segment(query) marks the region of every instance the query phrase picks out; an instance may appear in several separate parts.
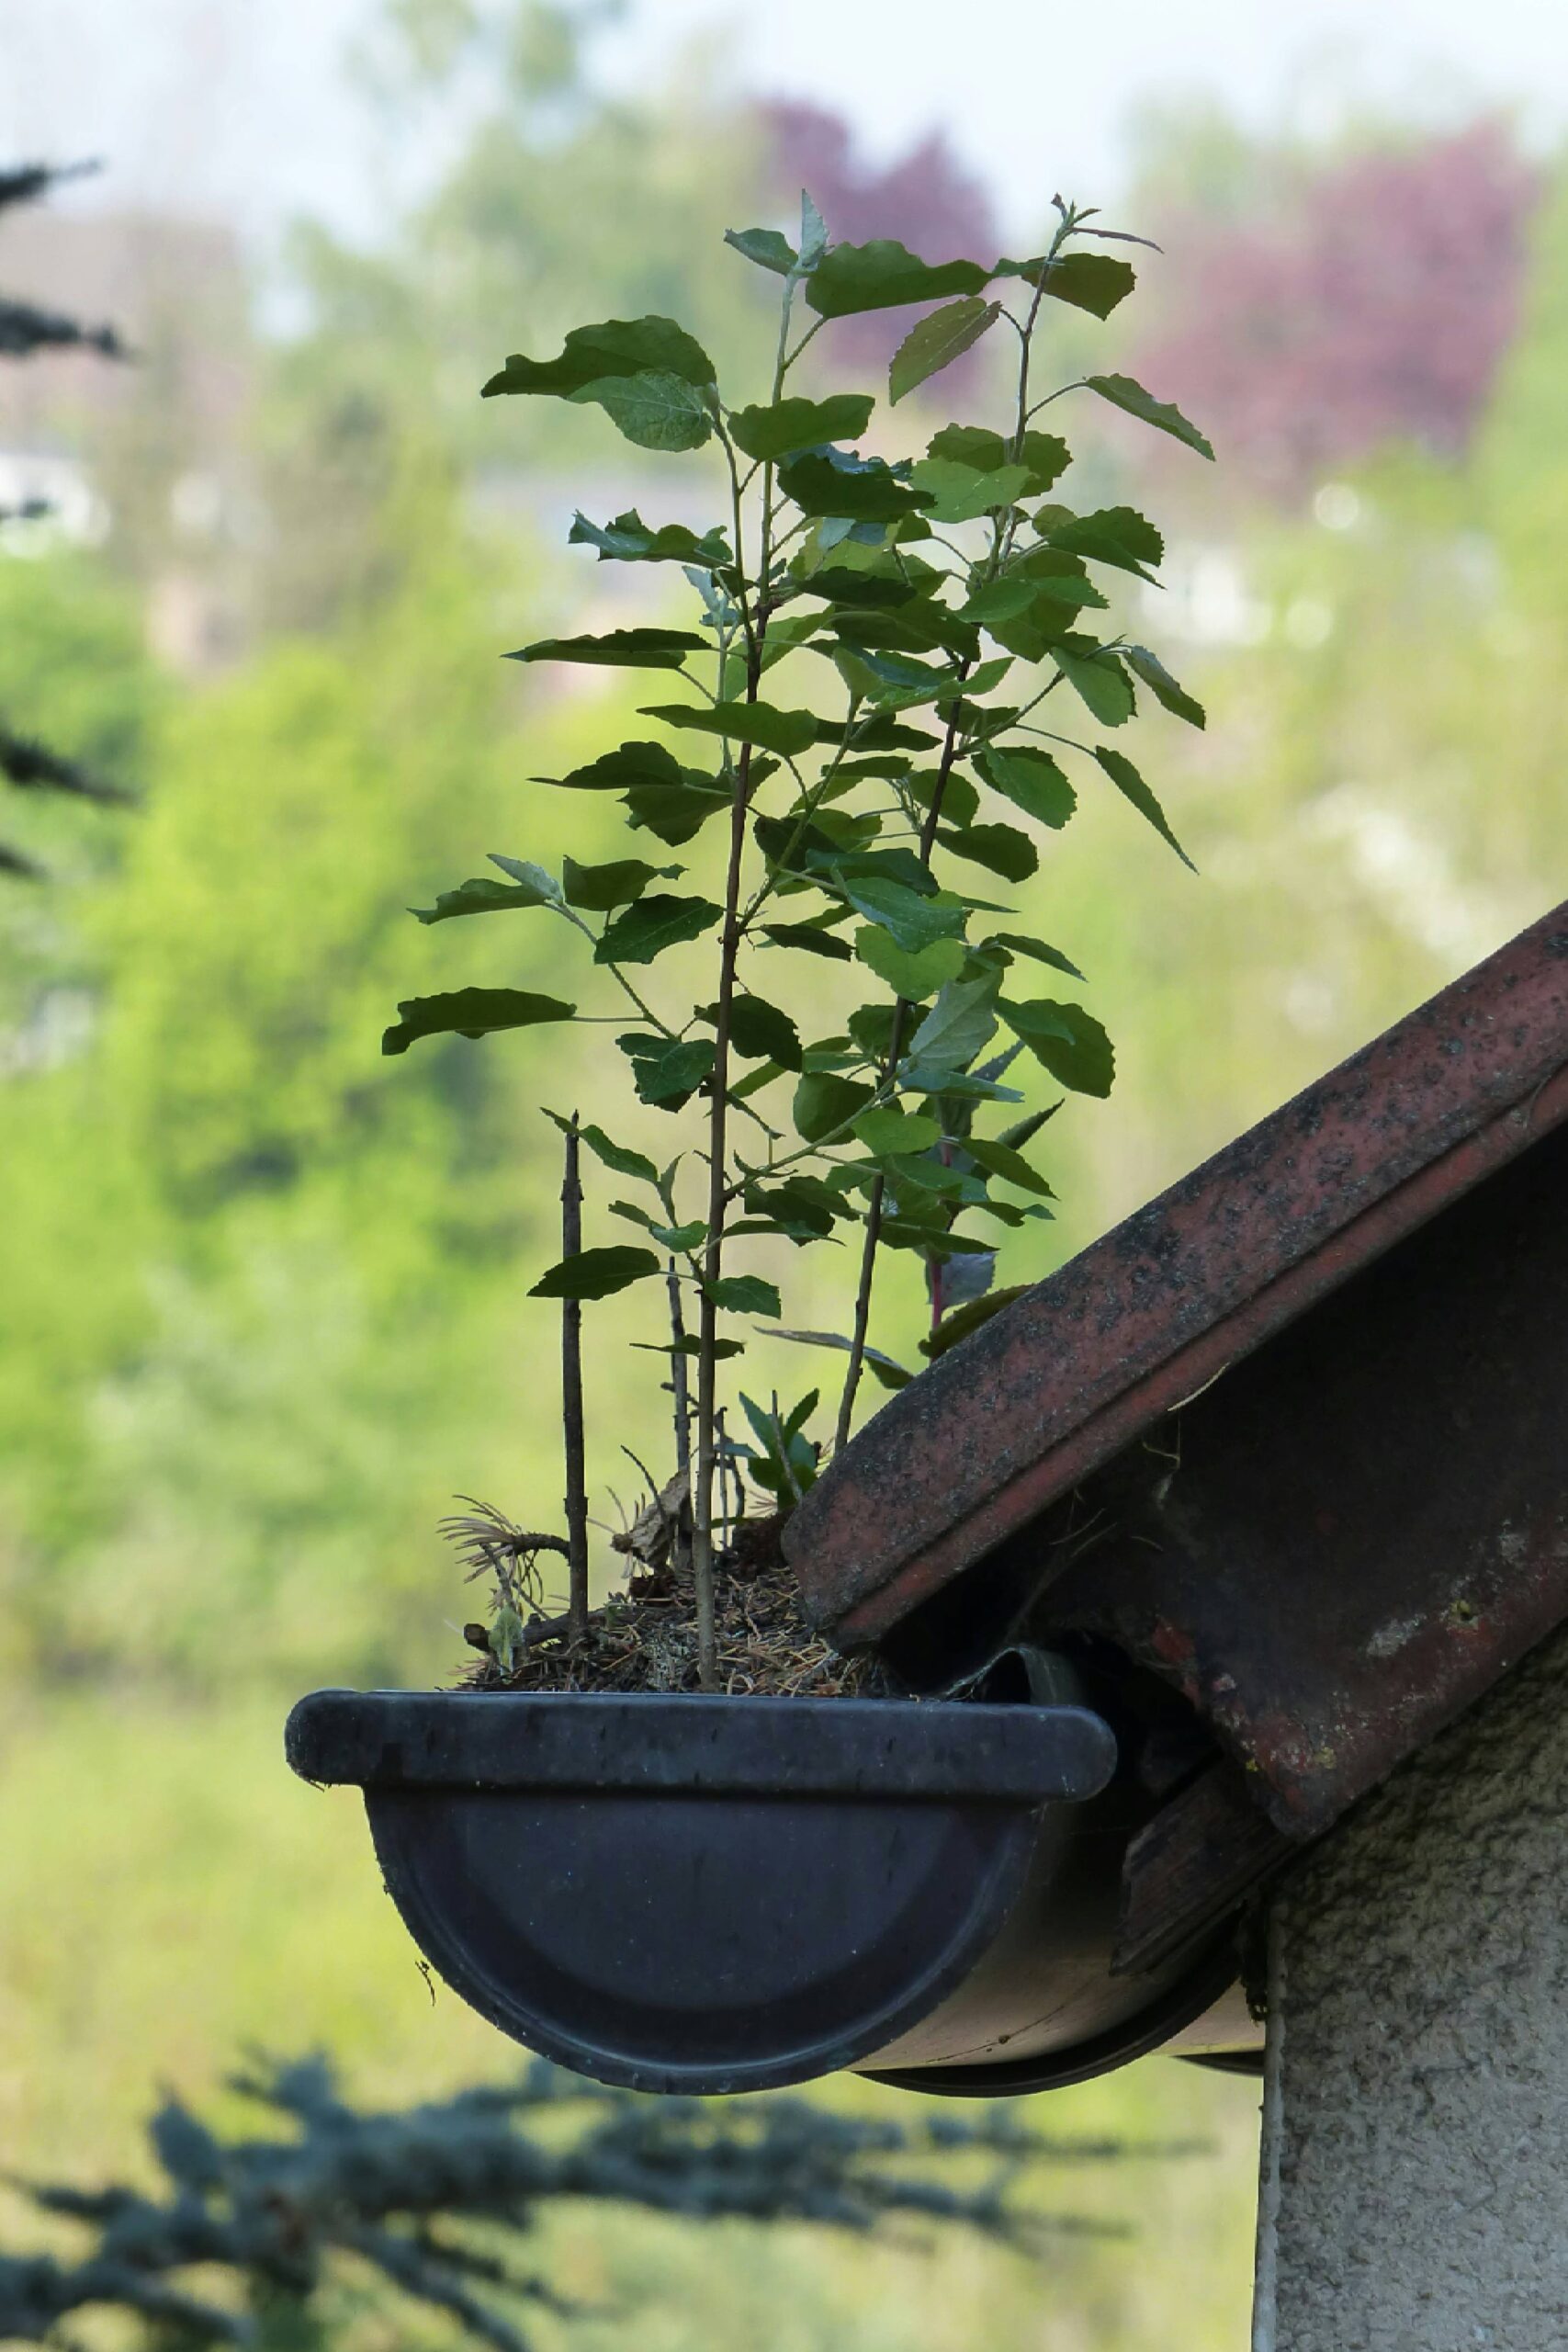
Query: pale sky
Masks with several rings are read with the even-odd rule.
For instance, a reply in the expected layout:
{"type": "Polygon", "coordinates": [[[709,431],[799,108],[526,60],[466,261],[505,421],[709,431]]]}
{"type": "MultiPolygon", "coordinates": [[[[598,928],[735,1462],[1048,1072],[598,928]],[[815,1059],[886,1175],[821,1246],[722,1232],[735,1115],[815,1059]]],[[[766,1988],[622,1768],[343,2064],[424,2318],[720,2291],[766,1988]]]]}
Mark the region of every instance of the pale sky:
{"type": "MultiPolygon", "coordinates": [[[[739,85],[820,99],[852,117],[872,151],[886,154],[940,120],[964,159],[989,182],[1009,229],[1033,221],[1055,187],[1112,199],[1124,171],[1128,119],[1142,98],[1186,90],[1214,94],[1252,124],[1322,123],[1344,91],[1442,119],[1488,102],[1515,107],[1531,141],[1543,144],[1568,130],[1568,0],[1104,0],[1093,8],[1032,0],[643,0],[605,54],[616,78],[632,84],[671,67],[695,31],[728,27],[732,74],[739,85]]],[[[181,200],[266,238],[299,209],[316,210],[353,232],[373,231],[382,191],[358,107],[342,83],[341,52],[374,0],[0,0],[0,150],[13,154],[102,153],[113,172],[75,203],[181,200]]]]}

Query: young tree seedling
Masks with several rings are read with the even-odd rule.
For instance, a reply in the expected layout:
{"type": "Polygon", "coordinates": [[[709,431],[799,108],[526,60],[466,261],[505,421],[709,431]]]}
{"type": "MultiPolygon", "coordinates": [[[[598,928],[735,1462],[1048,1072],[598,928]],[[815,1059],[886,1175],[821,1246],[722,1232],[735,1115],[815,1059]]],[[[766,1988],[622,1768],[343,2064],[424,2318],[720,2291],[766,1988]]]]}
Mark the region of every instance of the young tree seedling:
{"type": "MultiPolygon", "coordinates": [[[[1152,651],[1110,627],[1107,583],[1152,581],[1165,551],[1159,531],[1132,506],[1077,512],[1053,497],[1071,451],[1036,419],[1068,396],[1089,394],[1212,458],[1197,427],[1124,374],[1092,374],[1039,391],[1036,341],[1048,301],[1105,319],[1134,288],[1132,264],[1100,243],[1140,243],[1059,198],[1049,247],[1030,259],[927,264],[895,240],[833,243],[807,196],[797,245],[773,228],[729,232],[727,243],[779,283],[778,327],[764,400],[732,405],[701,345],[659,315],[575,328],[553,359],[512,356],[484,393],[594,403],[642,450],[718,455],[727,511],[705,527],[577,516],[569,537],[611,563],[675,566],[695,594],[694,628],[643,626],[534,642],[513,659],[668,672],[684,695],[641,706],[648,729],[547,785],[619,797],[629,835],[625,856],[550,870],[509,854],[419,913],[422,921],[536,910],[572,930],[616,1012],[509,987],[474,988],[405,1001],[383,1043],[394,1054],[423,1037],[609,1019],[635,1096],[677,1123],[678,1147],[664,1168],[595,1125],[550,1114],[568,1138],[568,1241],[533,1295],[566,1302],[568,1461],[580,1463],[581,1408],[571,1373],[580,1306],[647,1283],[667,1293],[677,1466],[690,1459],[691,1555],[703,1686],[716,1688],[715,1582],[721,1386],[748,1320],[846,1358],[831,1442],[848,1440],[864,1372],[896,1387],[909,1373],[870,1341],[876,1272],[887,1250],[911,1251],[926,1268],[934,1354],[993,1308],[998,1235],[1050,1215],[1051,1190],[1024,1150],[1054,1107],[1022,1112],[1014,1063],[1027,1054],[1066,1091],[1105,1096],[1114,1066],[1105,1030],[1077,1001],[1035,990],[1082,975],[1061,947],[1033,934],[1006,903],[1077,805],[1071,769],[1112,785],[1185,860],[1155,792],[1111,734],[1137,715],[1137,687],[1190,725],[1204,715],[1152,651]],[[911,458],[864,452],[875,402],[865,391],[793,389],[804,356],[836,319],[932,301],[892,358],[892,407],[998,330],[1017,345],[1000,424],[947,424],[911,458]],[[750,1238],[853,1244],[843,1329],[789,1328],[776,1283],[733,1262],[750,1238]],[[631,1192],[608,1206],[638,1240],[581,1246],[575,1170],[580,1145],[631,1192]],[[828,1035],[808,1035],[809,992],[790,982],[828,960],[868,992],[828,1035]],[[711,827],[723,846],[717,897],[683,887],[682,851],[711,827]],[[706,974],[696,989],[671,987],[701,942],[706,974]]],[[[822,1449],[805,1430],[816,1397],[786,1408],[739,1396],[757,1446],[724,1445],[787,1510],[815,1478],[822,1449]]],[[[570,1502],[573,1623],[586,1610],[585,1521],[570,1502]]]]}

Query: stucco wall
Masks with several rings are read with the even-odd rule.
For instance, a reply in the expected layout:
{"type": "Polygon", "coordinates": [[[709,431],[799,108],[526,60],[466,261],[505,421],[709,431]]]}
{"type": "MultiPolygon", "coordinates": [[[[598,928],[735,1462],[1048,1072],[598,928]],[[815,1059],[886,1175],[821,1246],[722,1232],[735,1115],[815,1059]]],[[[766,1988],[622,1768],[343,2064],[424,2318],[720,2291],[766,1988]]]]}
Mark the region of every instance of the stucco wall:
{"type": "Polygon", "coordinates": [[[1272,1928],[1269,2076],[1266,2081],[1255,2352],[1563,2352],[1568,2344],[1568,1634],[1559,1634],[1336,1830],[1278,1902],[1272,1928]]]}

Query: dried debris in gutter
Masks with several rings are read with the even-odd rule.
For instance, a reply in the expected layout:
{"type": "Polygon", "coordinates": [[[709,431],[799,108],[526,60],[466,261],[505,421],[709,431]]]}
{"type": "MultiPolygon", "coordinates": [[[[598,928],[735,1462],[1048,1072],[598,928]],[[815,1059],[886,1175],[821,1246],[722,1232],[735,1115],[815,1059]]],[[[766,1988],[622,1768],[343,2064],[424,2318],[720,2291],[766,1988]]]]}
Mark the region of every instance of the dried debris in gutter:
{"type": "MultiPolygon", "coordinates": [[[[441,1530],[456,1546],[469,1580],[489,1579],[492,1604],[489,1620],[464,1625],[464,1637],[478,1654],[459,1687],[483,1691],[696,1691],[699,1684],[695,1597],[690,1574],[687,1487],[684,1472],[647,1502],[627,1529],[610,1541],[629,1565],[626,1587],[591,1612],[585,1634],[574,1640],[566,1615],[547,1612],[539,1556],[565,1553],[563,1539],[521,1529],[492,1506],[469,1501],[469,1511],[443,1521],[441,1530]]],[[[842,1656],[806,1623],[798,1583],[779,1551],[780,1517],[736,1520],[716,1564],[716,1620],[720,1689],[727,1694],[817,1697],[894,1695],[885,1670],[873,1656],[842,1656]]]]}

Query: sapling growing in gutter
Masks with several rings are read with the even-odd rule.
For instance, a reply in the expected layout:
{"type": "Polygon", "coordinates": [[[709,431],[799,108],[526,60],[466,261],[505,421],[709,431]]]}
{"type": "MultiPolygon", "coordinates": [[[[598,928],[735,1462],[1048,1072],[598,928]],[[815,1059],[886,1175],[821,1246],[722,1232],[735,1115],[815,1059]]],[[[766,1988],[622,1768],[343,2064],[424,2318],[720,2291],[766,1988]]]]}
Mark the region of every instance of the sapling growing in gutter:
{"type": "MultiPolygon", "coordinates": [[[[715,1567],[725,1528],[714,1498],[721,1450],[788,1510],[818,1473],[809,1404],[738,1398],[757,1446],[721,1441],[724,1387],[750,1322],[844,1358],[831,1443],[848,1440],[865,1374],[892,1387],[910,1374],[871,1340],[877,1271],[890,1249],[924,1261],[932,1313],[927,1354],[972,1328],[992,1304],[998,1238],[1050,1213],[1051,1189],[1025,1151],[1054,1106],[1025,1110],[1018,1075],[1032,1058],[1059,1089],[1103,1097],[1114,1067],[1105,1030],[1060,984],[1084,976],[1004,901],[1038,871],[1041,839],[1067,824],[1082,778],[1115,787],[1185,860],[1158,798],[1112,734],[1136,717],[1138,687],[1190,725],[1204,716],[1155,653],[1111,627],[1108,584],[1152,582],[1165,551],[1159,531],[1129,505],[1077,512],[1053,496],[1072,453],[1041,413],[1072,396],[1098,399],[1212,458],[1198,428],[1127,376],[1102,372],[1040,390],[1037,344],[1052,301],[1105,319],[1134,288],[1134,266],[1101,243],[1142,243],[1057,198],[1050,245],[1029,259],[927,264],[894,240],[834,244],[808,196],[796,245],[773,228],[728,232],[728,244],[779,283],[778,322],[765,399],[736,404],[692,335],[659,315],[575,328],[553,359],[512,356],[484,393],[595,404],[640,449],[716,454],[725,512],[706,526],[577,516],[569,538],[608,562],[675,566],[697,599],[693,627],[641,626],[533,642],[513,659],[669,673],[683,695],[641,706],[648,729],[547,786],[616,796],[626,813],[626,854],[555,871],[509,854],[420,911],[421,921],[533,910],[574,931],[599,1003],[494,986],[406,1001],[383,1043],[394,1054],[423,1037],[608,1020],[635,1097],[671,1118],[677,1140],[665,1166],[592,1124],[561,1118],[574,1196],[579,1148],[630,1189],[607,1206],[638,1238],[581,1246],[577,1227],[533,1295],[566,1302],[569,1425],[573,1333],[581,1305],[645,1283],[668,1313],[677,1473],[684,1473],[700,1683],[716,1689],[715,1567]],[[887,397],[894,407],[987,334],[1016,345],[1003,422],[945,424],[910,458],[863,453],[876,402],[863,390],[795,390],[801,357],[839,318],[931,301],[893,356],[887,397]],[[751,1238],[852,1244],[841,1329],[792,1329],[775,1282],[735,1264],[751,1238]],[[827,958],[869,991],[830,1035],[807,1035],[809,993],[790,981],[827,958]],[[680,852],[712,827],[723,847],[716,897],[685,887],[680,852]]],[[[581,1627],[586,1572],[573,1509],[571,1624],[581,1627]]]]}

